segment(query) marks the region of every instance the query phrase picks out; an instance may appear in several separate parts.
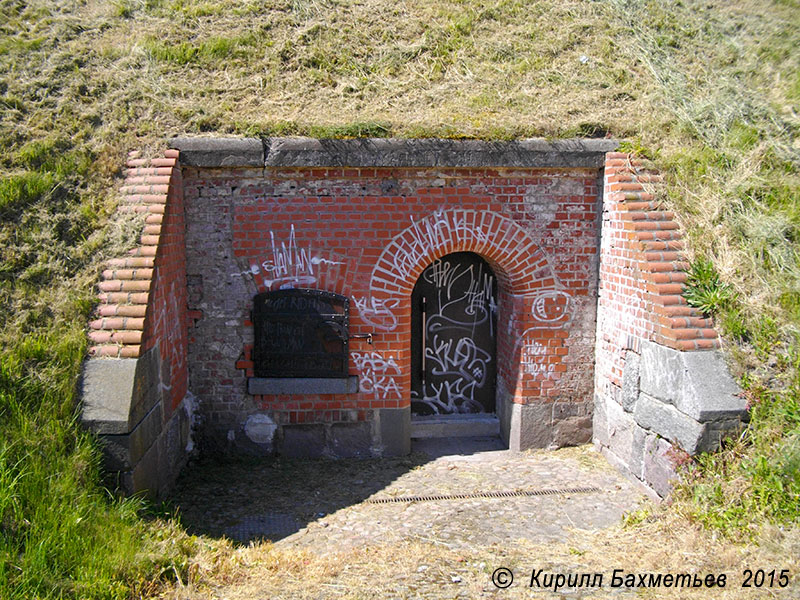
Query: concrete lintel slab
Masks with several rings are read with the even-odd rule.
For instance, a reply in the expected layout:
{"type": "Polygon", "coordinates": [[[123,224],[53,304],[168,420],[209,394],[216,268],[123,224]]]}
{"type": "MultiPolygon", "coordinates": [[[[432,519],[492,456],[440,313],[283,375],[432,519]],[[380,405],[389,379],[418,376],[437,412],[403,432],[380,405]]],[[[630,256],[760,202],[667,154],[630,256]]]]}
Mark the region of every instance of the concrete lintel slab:
{"type": "Polygon", "coordinates": [[[603,165],[605,153],[617,149],[617,141],[601,139],[580,139],[558,140],[531,139],[515,141],[498,141],[431,139],[364,138],[360,139],[271,138],[266,141],[267,153],[265,159],[266,166],[282,166],[421,167],[549,167],[598,168],[603,165]]]}
{"type": "Polygon", "coordinates": [[[618,141],[604,139],[573,139],[557,140],[531,139],[511,141],[375,138],[343,139],[322,139],[297,137],[268,139],[219,137],[182,137],[170,140],[169,147],[180,150],[182,165],[199,167],[249,167],[256,166],[279,167],[550,167],[599,168],[603,166],[605,153],[617,149],[618,141]]]}
{"type": "Polygon", "coordinates": [[[264,167],[264,146],[261,140],[256,138],[182,137],[169,140],[169,147],[180,151],[180,158],[181,164],[188,166],[213,168],[214,167],[264,167]]]}

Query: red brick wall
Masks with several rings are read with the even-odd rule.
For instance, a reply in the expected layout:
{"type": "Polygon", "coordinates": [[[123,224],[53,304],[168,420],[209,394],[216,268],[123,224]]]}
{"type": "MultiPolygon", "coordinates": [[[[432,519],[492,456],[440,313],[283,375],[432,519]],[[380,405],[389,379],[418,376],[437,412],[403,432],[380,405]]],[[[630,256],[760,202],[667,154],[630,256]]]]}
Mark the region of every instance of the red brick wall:
{"type": "Polygon", "coordinates": [[[410,294],[419,275],[434,259],[455,251],[473,251],[487,259],[499,280],[498,343],[499,375],[516,402],[589,402],[591,398],[599,217],[597,169],[274,168],[270,169],[200,169],[184,167],[190,308],[198,318],[190,336],[191,389],[199,396],[204,416],[210,423],[232,423],[248,412],[268,409],[280,423],[332,422],[370,419],[372,409],[408,407],[410,395],[410,294]],[[362,393],[345,395],[247,396],[246,378],[253,375],[250,353],[253,335],[249,315],[254,294],[286,284],[327,290],[351,297],[351,334],[374,333],[374,345],[352,340],[350,373],[361,375],[362,393]]]}
{"type": "Polygon", "coordinates": [[[688,265],[681,256],[684,245],[681,232],[672,212],[668,211],[656,199],[656,192],[661,184],[661,177],[647,162],[623,153],[606,154],[598,312],[596,366],[600,388],[610,385],[621,387],[625,355],[628,350],[639,353],[642,340],[648,340],[682,351],[719,348],[719,341],[710,319],[704,318],[698,310],[689,306],[682,295],[688,265]]]}
{"type": "Polygon", "coordinates": [[[180,404],[186,393],[188,382],[187,353],[187,311],[185,229],[182,180],[177,150],[167,150],[162,158],[144,159],[133,152],[128,160],[120,212],[144,213],[145,223],[139,245],[122,258],[112,259],[102,275],[96,319],[90,323],[90,355],[135,359],[158,344],[160,357],[162,391],[170,400],[169,406],[164,406],[164,419],[180,404]]]}
{"type": "Polygon", "coordinates": [[[187,343],[187,307],[185,225],[181,171],[178,167],[171,174],[165,214],[162,221],[158,242],[158,252],[155,258],[155,277],[151,290],[142,342],[142,351],[146,351],[158,343],[162,364],[162,384],[169,387],[172,409],[176,408],[186,394],[188,384],[187,343]]]}

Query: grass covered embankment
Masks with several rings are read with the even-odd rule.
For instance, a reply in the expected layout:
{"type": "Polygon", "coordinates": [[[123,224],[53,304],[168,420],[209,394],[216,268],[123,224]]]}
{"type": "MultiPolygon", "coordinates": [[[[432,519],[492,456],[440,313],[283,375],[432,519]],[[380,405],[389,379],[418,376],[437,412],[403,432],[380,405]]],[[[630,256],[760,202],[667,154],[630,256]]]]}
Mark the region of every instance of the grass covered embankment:
{"type": "Polygon", "coordinates": [[[165,137],[180,134],[478,137],[496,139],[611,135],[654,159],[668,178],[667,201],[676,207],[692,242],[696,267],[694,299],[717,318],[754,411],[749,431],[722,453],[702,458],[676,501],[682,515],[738,538],[755,535],[765,523],[797,524],[800,498],[800,250],[800,70],[800,7],[796,1],[659,3],[634,0],[453,2],[160,0],[1,1],[0,6],[0,517],[0,597],[125,597],[182,572],[193,544],[172,528],[139,520],[136,504],[112,501],[99,485],[96,445],[78,429],[74,385],[85,346],[84,331],[101,262],[135,240],[135,229],[112,221],[121,166],[127,150],[161,148],[165,137]]]}

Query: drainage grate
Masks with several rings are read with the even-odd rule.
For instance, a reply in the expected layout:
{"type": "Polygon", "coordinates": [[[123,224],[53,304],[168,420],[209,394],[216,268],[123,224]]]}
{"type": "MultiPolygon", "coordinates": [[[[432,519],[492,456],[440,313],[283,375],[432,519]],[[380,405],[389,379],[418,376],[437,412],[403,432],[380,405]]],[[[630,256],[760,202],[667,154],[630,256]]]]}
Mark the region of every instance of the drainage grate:
{"type": "Polygon", "coordinates": [[[292,534],[299,530],[302,526],[292,515],[274,512],[268,512],[263,514],[247,516],[243,518],[235,524],[224,529],[224,534],[234,541],[244,543],[256,539],[262,538],[276,541],[292,534]]]}
{"type": "Polygon", "coordinates": [[[559,495],[600,492],[600,488],[594,487],[577,487],[575,488],[545,489],[535,490],[524,490],[489,492],[479,492],[456,494],[451,494],[416,496],[403,496],[393,497],[371,498],[365,500],[366,503],[379,504],[406,502],[422,502],[444,500],[455,500],[485,498],[505,498],[559,495]]]}

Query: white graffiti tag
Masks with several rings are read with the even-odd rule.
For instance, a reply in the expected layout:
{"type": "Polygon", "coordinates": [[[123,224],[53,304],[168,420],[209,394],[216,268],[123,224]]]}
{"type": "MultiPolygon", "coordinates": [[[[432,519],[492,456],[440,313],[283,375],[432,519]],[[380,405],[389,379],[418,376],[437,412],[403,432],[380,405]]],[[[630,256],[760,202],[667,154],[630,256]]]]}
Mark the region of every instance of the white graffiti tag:
{"type": "Polygon", "coordinates": [[[535,341],[524,344],[522,358],[523,367],[526,373],[540,379],[549,379],[553,377],[555,366],[554,364],[546,364],[547,348],[535,341]]]}
{"type": "Polygon", "coordinates": [[[554,327],[563,327],[568,324],[570,317],[570,312],[571,296],[566,292],[558,290],[549,290],[538,293],[533,299],[531,310],[531,315],[540,325],[533,328],[554,327]]]}
{"type": "Polygon", "coordinates": [[[270,231],[271,257],[265,259],[259,264],[252,264],[248,270],[231,275],[257,276],[263,272],[270,279],[265,279],[264,284],[268,288],[275,284],[286,284],[309,285],[317,282],[318,269],[321,264],[339,265],[344,263],[320,257],[312,253],[311,247],[298,247],[294,225],[292,223],[288,241],[276,242],[274,231],[270,231]]]}
{"type": "Polygon", "coordinates": [[[436,382],[431,382],[424,386],[425,398],[415,398],[414,401],[424,403],[436,414],[484,412],[484,408],[479,401],[475,399],[475,390],[483,387],[486,383],[488,369],[487,365],[491,360],[491,355],[477,347],[470,338],[460,338],[455,344],[453,339],[439,342],[438,337],[425,350],[426,359],[434,363],[430,373],[438,378],[436,382]]]}
{"type": "Polygon", "coordinates": [[[493,293],[494,285],[494,276],[484,272],[480,265],[475,274],[474,265],[465,266],[458,264],[452,265],[449,261],[437,259],[423,275],[425,279],[436,286],[437,290],[439,311],[430,315],[426,323],[427,331],[432,334],[445,330],[460,329],[471,332],[478,326],[488,322],[492,336],[494,327],[492,315],[496,313],[497,308],[493,293]],[[459,280],[468,287],[459,296],[453,293],[453,286],[459,280]]]}
{"type": "Polygon", "coordinates": [[[530,333],[544,329],[562,329],[568,326],[572,318],[570,310],[572,299],[568,293],[560,290],[548,290],[537,293],[533,298],[531,305],[531,315],[537,324],[526,329],[516,341],[515,348],[525,341],[530,333]]]}
{"type": "Polygon", "coordinates": [[[354,303],[363,321],[375,327],[387,331],[393,331],[398,326],[397,316],[392,312],[400,306],[400,299],[396,298],[382,299],[371,297],[353,297],[354,303]]]}
{"type": "Polygon", "coordinates": [[[356,367],[361,373],[359,384],[360,391],[375,394],[375,398],[382,399],[389,397],[400,397],[401,392],[393,376],[401,374],[400,369],[393,357],[385,358],[378,352],[352,352],[353,357],[356,367]]]}
{"type": "MultiPolygon", "coordinates": [[[[471,248],[479,254],[487,245],[491,245],[495,252],[519,256],[542,253],[540,248],[528,232],[506,216],[489,211],[451,209],[447,210],[438,210],[419,220],[411,219],[411,225],[394,237],[384,250],[373,268],[370,284],[370,291],[392,294],[397,292],[397,281],[406,281],[414,271],[435,256],[445,254],[448,248],[471,248]]],[[[544,278],[552,276],[549,272],[544,278]]]]}
{"type": "Polygon", "coordinates": [[[485,270],[483,264],[445,259],[436,259],[422,274],[421,281],[430,285],[427,297],[423,295],[425,309],[424,338],[423,376],[420,389],[412,391],[413,400],[412,408],[424,413],[469,413],[484,412],[485,408],[480,400],[484,396],[476,391],[486,386],[493,358],[488,349],[493,343],[483,347],[476,345],[476,339],[480,339],[482,344],[494,339],[494,326],[496,310],[494,276],[485,270]]]}
{"type": "Polygon", "coordinates": [[[515,352],[522,344],[521,359],[524,372],[538,379],[553,379],[557,378],[554,364],[546,362],[547,348],[534,340],[529,340],[530,335],[546,329],[562,329],[568,326],[572,318],[571,309],[572,297],[566,292],[558,290],[546,290],[536,294],[532,299],[531,306],[531,315],[537,324],[526,329],[517,340],[515,346],[515,352]]]}

